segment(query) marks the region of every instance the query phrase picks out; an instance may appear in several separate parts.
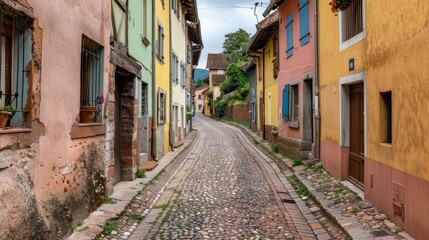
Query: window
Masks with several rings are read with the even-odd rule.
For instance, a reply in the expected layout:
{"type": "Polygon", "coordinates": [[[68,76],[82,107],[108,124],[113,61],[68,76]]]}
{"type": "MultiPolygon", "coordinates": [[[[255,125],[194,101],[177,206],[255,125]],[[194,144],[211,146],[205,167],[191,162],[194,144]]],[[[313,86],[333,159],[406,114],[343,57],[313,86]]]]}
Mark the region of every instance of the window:
{"type": "Polygon", "coordinates": [[[310,39],[309,22],[309,0],[300,0],[299,3],[300,24],[300,46],[303,46],[308,43],[310,39]]]}
{"type": "Polygon", "coordinates": [[[176,84],[179,84],[179,71],[180,73],[179,64],[179,60],[177,56],[176,55],[175,64],[175,80],[176,84]]]}
{"type": "Polygon", "coordinates": [[[217,70],[217,75],[222,75],[226,72],[224,70],[217,70]]]}
{"type": "Polygon", "coordinates": [[[186,87],[185,86],[187,76],[186,67],[186,63],[185,65],[182,61],[180,64],[181,68],[181,82],[180,80],[182,88],[186,87]]]}
{"type": "Polygon", "coordinates": [[[293,54],[293,16],[291,13],[286,19],[286,54],[287,58],[291,57],[293,54]]]}
{"type": "Polygon", "coordinates": [[[190,64],[191,64],[191,49],[189,45],[187,45],[187,63],[190,64]]]}
{"type": "Polygon", "coordinates": [[[148,115],[148,88],[146,83],[142,82],[141,85],[142,85],[141,90],[141,116],[148,115]]]}
{"type": "Polygon", "coordinates": [[[296,85],[291,85],[290,89],[290,122],[298,122],[299,97],[298,98],[299,93],[298,84],[294,84],[296,85]]]}
{"type": "Polygon", "coordinates": [[[279,71],[279,60],[278,53],[279,45],[277,31],[274,35],[273,40],[274,49],[273,58],[273,77],[276,79],[279,71]]]}
{"type": "Polygon", "coordinates": [[[256,105],[255,103],[252,103],[252,122],[256,122],[256,116],[257,112],[256,105]]]}
{"type": "Polygon", "coordinates": [[[363,0],[353,0],[355,1],[351,1],[350,7],[340,13],[341,29],[341,42],[344,42],[349,40],[356,36],[360,33],[363,32],[364,25],[363,18],[363,0]]]}
{"type": "Polygon", "coordinates": [[[176,66],[175,64],[177,56],[176,56],[174,52],[172,52],[171,66],[171,81],[174,82],[175,82],[176,78],[176,66]]]}
{"type": "Polygon", "coordinates": [[[165,7],[165,0],[161,0],[162,6],[164,10],[165,7]]]}
{"type": "Polygon", "coordinates": [[[164,62],[164,40],[165,36],[164,33],[164,29],[161,22],[158,21],[158,33],[156,45],[156,54],[159,61],[164,62]]]}
{"type": "Polygon", "coordinates": [[[285,121],[289,121],[289,99],[290,85],[288,84],[286,84],[283,89],[283,94],[282,99],[283,97],[282,108],[282,112],[283,120],[285,121]]]}
{"type": "Polygon", "coordinates": [[[83,36],[82,40],[81,63],[81,83],[80,96],[81,116],[80,123],[95,122],[101,122],[101,117],[90,118],[89,121],[84,119],[84,115],[82,115],[82,112],[94,112],[99,113],[102,109],[102,102],[104,102],[103,91],[103,62],[104,58],[103,51],[103,47],[99,44],[92,40],[84,36],[83,36]]]}
{"type": "Polygon", "coordinates": [[[198,99],[202,99],[202,95],[200,95],[202,94],[198,95],[198,99]]]}
{"type": "Polygon", "coordinates": [[[25,113],[31,110],[26,108],[28,96],[28,65],[32,58],[32,37],[30,28],[32,21],[25,17],[16,17],[12,18],[13,13],[4,11],[0,7],[0,17],[1,15],[0,30],[1,35],[0,42],[0,55],[1,59],[0,66],[0,110],[10,105],[16,110],[15,114],[11,121],[9,121],[9,126],[20,127],[25,125],[25,113]]]}
{"type": "Polygon", "coordinates": [[[203,106],[201,104],[199,105],[198,106],[198,110],[202,110],[203,106]]]}
{"type": "Polygon", "coordinates": [[[158,124],[164,124],[166,119],[166,104],[165,97],[166,99],[165,93],[163,89],[159,88],[158,91],[158,124]]]}
{"type": "Polygon", "coordinates": [[[381,102],[380,107],[380,121],[381,141],[382,143],[386,143],[391,144],[392,142],[392,95],[391,91],[387,92],[384,92],[380,93],[380,98],[381,102]]]}

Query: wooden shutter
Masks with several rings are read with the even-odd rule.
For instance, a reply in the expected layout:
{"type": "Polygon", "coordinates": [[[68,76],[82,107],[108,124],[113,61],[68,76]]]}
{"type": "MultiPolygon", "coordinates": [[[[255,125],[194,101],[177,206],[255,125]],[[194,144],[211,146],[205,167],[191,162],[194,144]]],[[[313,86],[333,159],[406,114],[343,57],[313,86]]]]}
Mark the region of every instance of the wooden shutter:
{"type": "Polygon", "coordinates": [[[282,110],[283,120],[285,121],[289,121],[289,98],[290,86],[291,85],[287,84],[284,86],[283,93],[283,103],[282,110]]]}
{"type": "Polygon", "coordinates": [[[287,58],[291,57],[293,54],[293,16],[291,13],[286,19],[286,54],[287,58]]]}
{"type": "Polygon", "coordinates": [[[299,4],[300,20],[300,45],[302,46],[308,43],[310,39],[309,20],[309,0],[300,0],[299,4]]]}

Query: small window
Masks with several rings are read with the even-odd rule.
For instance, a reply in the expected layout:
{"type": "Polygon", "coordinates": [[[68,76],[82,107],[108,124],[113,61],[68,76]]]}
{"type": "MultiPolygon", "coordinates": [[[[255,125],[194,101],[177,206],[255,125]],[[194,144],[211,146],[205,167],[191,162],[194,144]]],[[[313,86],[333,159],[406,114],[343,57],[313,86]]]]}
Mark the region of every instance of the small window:
{"type": "Polygon", "coordinates": [[[342,42],[344,42],[352,38],[362,32],[363,32],[363,0],[353,0],[355,1],[351,1],[350,7],[343,11],[341,13],[342,31],[341,36],[342,42]]]}
{"type": "Polygon", "coordinates": [[[164,40],[165,36],[164,33],[164,29],[161,22],[158,22],[158,34],[156,44],[156,55],[159,61],[164,62],[164,40]]]}
{"type": "Polygon", "coordinates": [[[150,42],[148,34],[148,25],[149,27],[148,18],[148,8],[147,1],[149,0],[143,0],[143,2],[142,7],[143,5],[142,12],[142,42],[146,45],[144,46],[149,46],[150,42]]]}
{"type": "Polygon", "coordinates": [[[198,106],[198,110],[202,110],[203,106],[201,104],[199,105],[198,106]]]}
{"type": "Polygon", "coordinates": [[[146,83],[142,82],[141,95],[141,108],[140,106],[141,111],[141,115],[143,116],[148,115],[148,85],[146,83]]]}
{"type": "Polygon", "coordinates": [[[282,99],[282,115],[283,121],[289,121],[289,100],[290,90],[290,86],[291,85],[288,84],[284,85],[282,99]]]}
{"type": "Polygon", "coordinates": [[[392,95],[391,91],[387,92],[384,92],[380,93],[380,121],[381,141],[383,143],[392,144],[392,95]]]}
{"type": "Polygon", "coordinates": [[[217,70],[217,75],[221,75],[225,74],[225,71],[223,70],[217,70]]]}
{"type": "Polygon", "coordinates": [[[274,34],[273,41],[274,50],[273,57],[273,77],[276,79],[279,71],[279,59],[278,54],[279,44],[277,32],[274,34]]]}
{"type": "Polygon", "coordinates": [[[290,121],[293,122],[298,122],[298,117],[299,107],[298,102],[299,104],[299,93],[298,84],[294,84],[296,85],[291,85],[290,98],[290,121]]]}
{"type": "Polygon", "coordinates": [[[293,54],[293,50],[294,46],[293,45],[293,16],[291,13],[286,19],[286,54],[287,58],[291,57],[293,54]]]}
{"type": "Polygon", "coordinates": [[[158,124],[164,124],[166,119],[166,103],[165,98],[166,98],[164,90],[159,88],[158,93],[158,124]]]}
{"type": "Polygon", "coordinates": [[[99,122],[103,121],[100,115],[102,109],[104,100],[103,93],[103,62],[104,58],[102,46],[96,42],[84,36],[83,35],[82,41],[81,64],[81,70],[80,109],[80,123],[99,122]]]}

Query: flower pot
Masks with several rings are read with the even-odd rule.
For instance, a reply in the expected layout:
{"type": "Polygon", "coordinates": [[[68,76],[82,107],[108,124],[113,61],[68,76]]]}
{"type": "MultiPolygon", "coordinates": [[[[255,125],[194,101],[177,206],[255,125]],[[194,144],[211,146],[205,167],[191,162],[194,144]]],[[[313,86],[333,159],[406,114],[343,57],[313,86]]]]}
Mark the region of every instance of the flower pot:
{"type": "Polygon", "coordinates": [[[9,118],[11,114],[11,112],[5,111],[0,111],[0,128],[6,128],[9,118]]]}
{"type": "Polygon", "coordinates": [[[95,106],[81,106],[80,111],[80,123],[90,123],[94,122],[94,120],[96,108],[95,106]]]}

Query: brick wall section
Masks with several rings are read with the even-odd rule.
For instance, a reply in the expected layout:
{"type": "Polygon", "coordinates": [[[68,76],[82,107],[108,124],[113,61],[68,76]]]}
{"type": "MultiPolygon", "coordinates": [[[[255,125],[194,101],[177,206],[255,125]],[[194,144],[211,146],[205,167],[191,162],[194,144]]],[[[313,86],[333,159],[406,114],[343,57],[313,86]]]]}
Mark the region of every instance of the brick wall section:
{"type": "Polygon", "coordinates": [[[277,136],[276,141],[277,141],[277,145],[279,149],[279,151],[287,156],[292,159],[296,159],[300,157],[300,152],[301,144],[298,140],[291,138],[286,138],[281,136],[277,136]]]}
{"type": "Polygon", "coordinates": [[[242,105],[237,105],[227,106],[225,110],[225,116],[227,116],[235,120],[243,122],[248,122],[249,120],[249,105],[247,104],[240,104],[242,105]]]}

